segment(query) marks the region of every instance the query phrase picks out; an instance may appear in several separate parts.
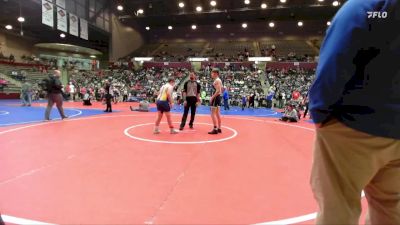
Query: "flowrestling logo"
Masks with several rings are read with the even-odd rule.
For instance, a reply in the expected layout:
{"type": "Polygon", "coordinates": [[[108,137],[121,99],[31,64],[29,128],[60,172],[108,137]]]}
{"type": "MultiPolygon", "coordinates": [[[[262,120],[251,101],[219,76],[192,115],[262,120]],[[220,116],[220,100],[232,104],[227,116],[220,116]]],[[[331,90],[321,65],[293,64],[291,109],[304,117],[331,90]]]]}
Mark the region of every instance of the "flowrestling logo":
{"type": "Polygon", "coordinates": [[[376,18],[383,19],[387,18],[388,15],[387,12],[383,11],[385,12],[374,11],[372,12],[367,12],[368,16],[368,18],[374,18],[372,19],[376,18]]]}

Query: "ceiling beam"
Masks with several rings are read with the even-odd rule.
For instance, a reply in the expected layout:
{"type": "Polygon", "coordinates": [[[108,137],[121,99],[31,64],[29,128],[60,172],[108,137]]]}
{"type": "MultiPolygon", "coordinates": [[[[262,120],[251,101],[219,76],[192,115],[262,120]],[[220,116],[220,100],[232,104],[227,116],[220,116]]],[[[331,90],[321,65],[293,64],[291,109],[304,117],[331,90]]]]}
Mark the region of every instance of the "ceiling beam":
{"type": "MultiPolygon", "coordinates": [[[[146,14],[140,17],[140,19],[142,19],[154,17],[161,17],[180,16],[201,15],[219,14],[232,13],[243,12],[241,13],[250,12],[254,12],[258,11],[266,13],[264,12],[279,10],[298,9],[301,7],[299,7],[278,6],[274,7],[270,7],[266,9],[263,10],[258,7],[254,7],[250,8],[250,7],[241,8],[226,10],[217,9],[209,10],[204,10],[200,13],[193,11],[185,11],[177,13],[161,14],[146,14]]],[[[308,5],[307,7],[301,6],[302,9],[306,8],[311,9],[317,9],[330,8],[329,6],[323,5],[313,4],[315,5],[308,5]]],[[[138,17],[127,14],[128,15],[124,15],[118,17],[121,19],[137,19],[138,17]]]]}
{"type": "MultiPolygon", "coordinates": [[[[108,8],[111,8],[111,4],[112,2],[113,1],[107,0],[100,9],[96,11],[94,15],[90,17],[88,21],[91,23],[94,23],[95,22],[97,17],[99,16],[102,11],[108,8]]],[[[89,6],[90,7],[87,3],[87,10],[89,10],[89,6]]],[[[94,3],[97,4],[97,3],[98,2],[94,3]]]]}

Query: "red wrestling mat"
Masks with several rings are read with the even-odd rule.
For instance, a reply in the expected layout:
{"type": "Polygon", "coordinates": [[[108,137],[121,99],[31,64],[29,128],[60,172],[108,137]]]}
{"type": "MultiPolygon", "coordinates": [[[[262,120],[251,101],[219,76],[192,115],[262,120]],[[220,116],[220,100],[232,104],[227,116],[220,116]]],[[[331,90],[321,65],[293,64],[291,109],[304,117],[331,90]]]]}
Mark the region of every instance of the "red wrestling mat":
{"type": "MultiPolygon", "coordinates": [[[[310,172],[314,132],[311,124],[306,123],[294,124],[281,123],[272,119],[233,117],[223,117],[223,134],[214,136],[206,134],[211,128],[209,116],[198,116],[193,130],[186,129],[178,135],[169,135],[167,125],[162,124],[162,134],[153,136],[152,131],[155,113],[115,113],[99,116],[22,126],[0,130],[0,211],[9,223],[35,223],[42,222],[58,224],[252,224],[268,222],[279,224],[311,223],[317,208],[308,183],[310,172]]],[[[173,121],[180,122],[180,115],[174,115],[173,121]]]]}

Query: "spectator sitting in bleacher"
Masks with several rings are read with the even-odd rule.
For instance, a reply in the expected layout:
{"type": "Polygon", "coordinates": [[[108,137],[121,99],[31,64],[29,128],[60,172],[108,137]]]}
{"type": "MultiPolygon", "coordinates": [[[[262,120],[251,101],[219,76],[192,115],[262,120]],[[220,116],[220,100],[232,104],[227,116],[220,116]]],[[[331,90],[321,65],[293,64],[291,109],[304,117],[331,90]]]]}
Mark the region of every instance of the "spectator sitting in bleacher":
{"type": "Polygon", "coordinates": [[[15,56],[12,54],[10,54],[9,58],[9,62],[14,63],[15,63],[15,56]]]}
{"type": "Polygon", "coordinates": [[[0,60],[5,59],[6,59],[6,58],[1,50],[0,51],[0,60]]]}

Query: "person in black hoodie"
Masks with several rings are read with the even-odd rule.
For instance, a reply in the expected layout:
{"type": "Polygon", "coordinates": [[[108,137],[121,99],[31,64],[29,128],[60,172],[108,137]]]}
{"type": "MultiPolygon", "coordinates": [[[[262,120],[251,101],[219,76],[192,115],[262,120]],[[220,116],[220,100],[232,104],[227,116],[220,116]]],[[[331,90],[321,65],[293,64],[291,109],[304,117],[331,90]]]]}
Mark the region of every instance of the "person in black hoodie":
{"type": "Polygon", "coordinates": [[[60,79],[61,73],[59,70],[54,70],[54,71],[53,75],[50,75],[47,82],[47,89],[48,95],[47,93],[48,100],[48,104],[45,113],[45,121],[49,121],[50,119],[50,113],[54,104],[55,103],[62,119],[64,119],[68,118],[65,114],[62,105],[63,105],[62,86],[60,79]]]}
{"type": "Polygon", "coordinates": [[[112,112],[112,107],[111,103],[113,99],[113,97],[110,93],[110,90],[111,86],[109,81],[106,81],[105,88],[104,87],[105,91],[105,96],[104,96],[106,103],[106,110],[103,112],[112,112]]]}
{"type": "Polygon", "coordinates": [[[112,107],[111,103],[113,99],[113,96],[108,92],[110,91],[106,91],[105,97],[106,103],[106,110],[103,112],[112,112],[112,107]]]}

